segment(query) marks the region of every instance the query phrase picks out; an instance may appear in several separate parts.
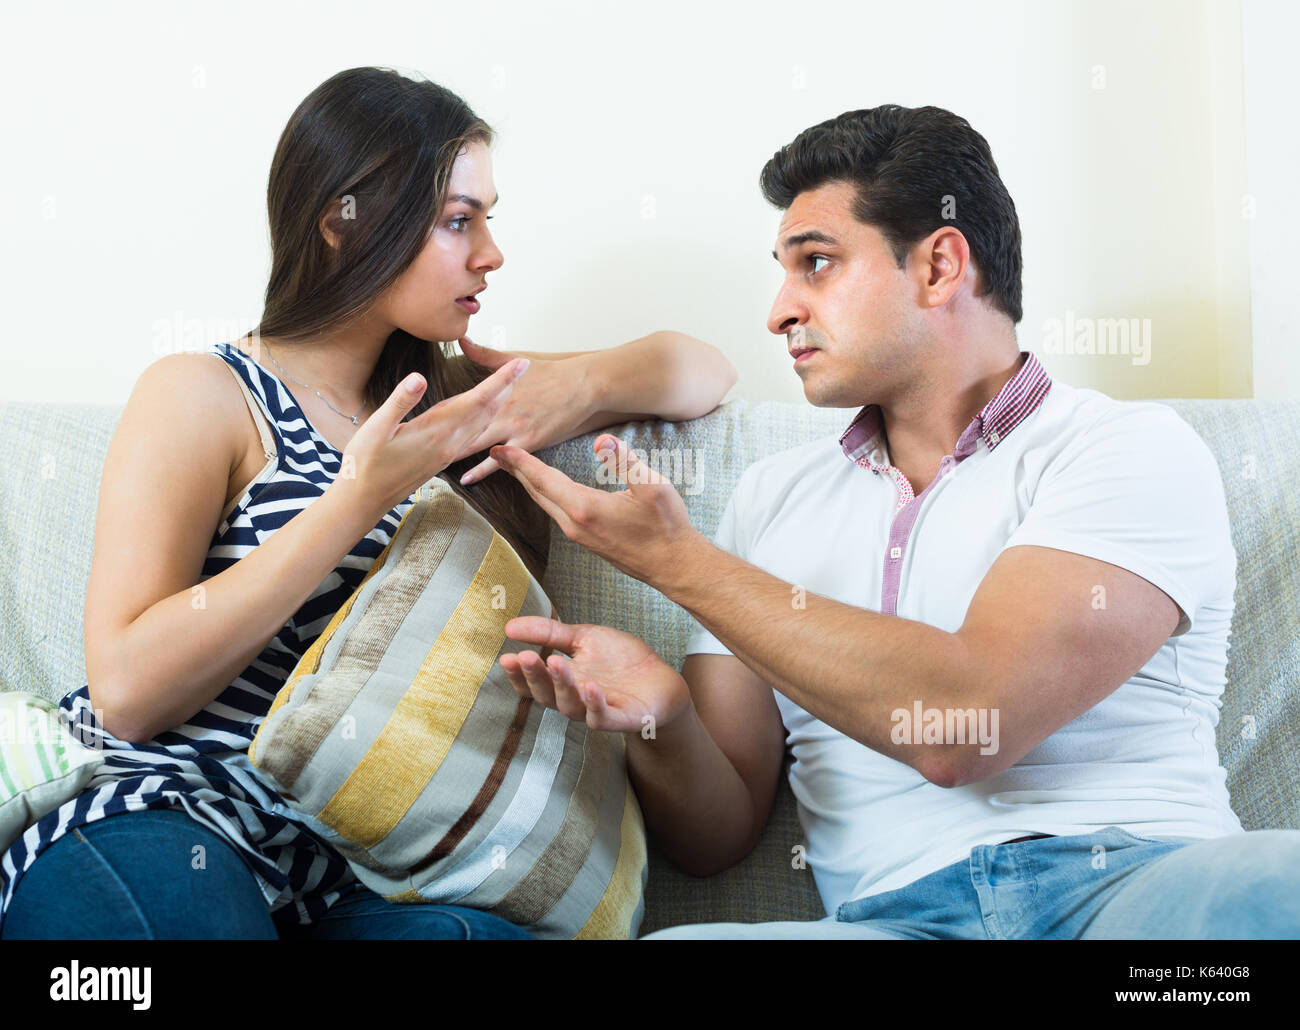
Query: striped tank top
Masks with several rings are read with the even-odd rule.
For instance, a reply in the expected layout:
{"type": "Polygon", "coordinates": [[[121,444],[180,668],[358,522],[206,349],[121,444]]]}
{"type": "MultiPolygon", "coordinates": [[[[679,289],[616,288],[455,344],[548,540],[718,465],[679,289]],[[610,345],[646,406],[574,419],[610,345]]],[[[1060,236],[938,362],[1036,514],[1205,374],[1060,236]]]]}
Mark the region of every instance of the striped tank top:
{"type": "MultiPolygon", "coordinates": [[[[413,498],[390,510],[372,531],[359,541],[247,668],[227,688],[189,721],[141,745],[119,740],[103,729],[91,708],[86,685],[71,691],[59,702],[71,731],[86,743],[104,748],[105,761],[80,794],[28,828],[0,860],[0,925],[20,878],[45,848],[73,828],[121,812],[177,806],[230,842],[254,873],[270,909],[279,921],[290,917],[279,910],[293,905],[299,924],[314,921],[359,882],[342,856],[305,825],[248,760],[247,750],[280,687],[389,542],[413,498]]],[[[200,583],[228,569],[324,492],[339,471],[342,455],[318,434],[281,381],[231,343],[210,347],[238,374],[250,406],[256,403],[272,429],[259,425],[267,460],[263,470],[223,514],[205,558],[200,583]]]]}

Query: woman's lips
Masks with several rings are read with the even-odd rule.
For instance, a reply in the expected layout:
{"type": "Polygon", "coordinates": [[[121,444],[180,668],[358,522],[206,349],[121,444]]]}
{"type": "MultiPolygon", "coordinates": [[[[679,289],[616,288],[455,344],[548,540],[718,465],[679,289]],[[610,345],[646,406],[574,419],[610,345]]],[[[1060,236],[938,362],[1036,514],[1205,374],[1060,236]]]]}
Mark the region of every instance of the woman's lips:
{"type": "Polygon", "coordinates": [[[471,314],[477,313],[480,309],[480,305],[478,301],[472,297],[464,297],[456,300],[456,304],[466,311],[471,314]]]}

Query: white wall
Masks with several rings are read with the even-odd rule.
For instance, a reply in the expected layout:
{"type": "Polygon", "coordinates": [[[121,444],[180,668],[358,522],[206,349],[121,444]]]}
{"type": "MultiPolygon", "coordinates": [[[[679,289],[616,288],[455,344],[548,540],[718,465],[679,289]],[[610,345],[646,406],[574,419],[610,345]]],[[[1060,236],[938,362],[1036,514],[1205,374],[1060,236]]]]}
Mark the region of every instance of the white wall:
{"type": "MultiPolygon", "coordinates": [[[[742,371],[733,398],[803,400],[783,342],[763,326],[780,274],[770,255],[779,215],[760,199],[756,181],[763,162],[804,127],[849,109],[888,102],[943,105],[965,116],[987,137],[1020,213],[1025,247],[1023,347],[1037,351],[1053,375],[1121,397],[1249,396],[1251,360],[1247,225],[1238,212],[1245,187],[1239,2],[932,3],[922,7],[841,0],[800,8],[785,0],[730,4],[670,0],[641,7],[567,3],[239,3],[25,4],[8,6],[10,51],[0,68],[3,195],[8,198],[0,270],[8,334],[0,351],[0,397],[122,403],[141,370],[164,351],[237,336],[256,322],[269,261],[264,190],[274,145],[291,111],[311,89],[339,69],[368,63],[417,71],[456,90],[499,131],[494,170],[502,198],[493,228],[507,258],[470,330],[482,344],[531,350],[602,348],[668,326],[722,346],[742,371]],[[1049,324],[1127,318],[1149,321],[1151,356],[1047,354],[1049,324]]],[[[1256,276],[1256,303],[1274,287],[1256,276]]]]}
{"type": "Polygon", "coordinates": [[[1295,398],[1300,395],[1300,293],[1293,278],[1300,211],[1297,170],[1300,166],[1300,139],[1297,135],[1294,47],[1300,35],[1300,10],[1294,5],[1247,0],[1244,7],[1247,198],[1244,208],[1249,232],[1255,396],[1263,398],[1295,398]]]}

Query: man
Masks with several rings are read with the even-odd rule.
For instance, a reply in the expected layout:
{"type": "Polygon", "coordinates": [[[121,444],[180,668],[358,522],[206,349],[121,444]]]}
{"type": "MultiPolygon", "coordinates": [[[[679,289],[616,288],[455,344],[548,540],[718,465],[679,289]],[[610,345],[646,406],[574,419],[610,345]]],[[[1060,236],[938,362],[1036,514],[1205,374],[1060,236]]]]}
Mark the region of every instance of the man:
{"type": "Polygon", "coordinates": [[[887,106],[847,113],[804,131],[766,164],[763,194],[783,212],[774,254],[786,273],[767,326],[786,341],[811,404],[861,408],[842,435],[770,455],[742,474],[711,542],[690,526],[681,497],[610,437],[597,438],[599,453],[630,487],[614,493],[581,487],[514,446],[491,451],[570,537],[688,609],[698,622],[680,676],[633,636],[610,629],[523,617],[506,626],[512,639],[558,650],[545,664],[533,650],[501,658],[518,691],[594,727],[627,734],[629,770],[650,831],[673,862],[699,876],[725,869],[753,849],[771,808],[787,733],[795,755],[790,774],[826,919],[807,923],[711,924],[660,931],[649,937],[1290,937],[1300,935],[1300,831],[1244,831],[1230,806],[1215,743],[1236,577],[1222,482],[1210,450],[1169,407],[1125,402],[1051,380],[1033,355],[1019,349],[1014,327],[1021,317],[1021,244],[1017,216],[984,138],[950,111],[887,106]],[[647,714],[657,729],[649,741],[638,733],[647,714]]]}

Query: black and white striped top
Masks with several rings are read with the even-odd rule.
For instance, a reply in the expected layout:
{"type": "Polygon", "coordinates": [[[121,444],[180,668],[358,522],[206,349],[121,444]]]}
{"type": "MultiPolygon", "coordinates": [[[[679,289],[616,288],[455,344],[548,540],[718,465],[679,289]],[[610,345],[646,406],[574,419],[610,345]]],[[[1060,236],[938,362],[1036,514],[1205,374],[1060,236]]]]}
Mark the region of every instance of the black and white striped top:
{"type": "MultiPolygon", "coordinates": [[[[120,812],[177,806],[231,842],[255,872],[271,912],[293,904],[299,922],[311,922],[359,883],[342,857],[303,823],[248,760],[247,750],[278,691],[301,658],[356,587],[391,538],[412,498],[390,510],[369,534],[360,540],[250,665],[220,695],[185,723],[141,745],[122,741],[105,732],[93,716],[86,685],[69,692],[60,702],[72,730],[85,742],[103,746],[107,758],[81,794],[27,829],[0,861],[0,925],[21,875],[47,846],[74,827],[120,812]]],[[[275,453],[219,524],[204,563],[200,582],[228,569],[324,492],[339,471],[342,455],[317,433],[282,382],[231,343],[221,343],[209,348],[236,369],[273,428],[275,453]]]]}

